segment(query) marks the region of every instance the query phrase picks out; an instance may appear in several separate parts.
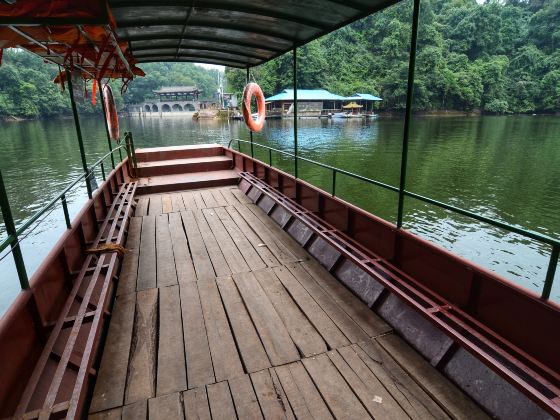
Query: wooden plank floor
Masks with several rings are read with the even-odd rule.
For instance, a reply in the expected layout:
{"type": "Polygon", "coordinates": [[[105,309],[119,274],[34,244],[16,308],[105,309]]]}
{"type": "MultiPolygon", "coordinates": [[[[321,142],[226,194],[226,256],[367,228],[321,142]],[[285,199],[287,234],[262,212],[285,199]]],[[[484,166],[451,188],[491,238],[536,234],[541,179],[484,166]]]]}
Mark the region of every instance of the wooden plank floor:
{"type": "Polygon", "coordinates": [[[106,342],[90,407],[90,418],[157,419],[239,419],[418,418],[485,418],[484,413],[468,398],[392,332],[390,327],[338,282],[235,187],[228,187],[140,197],[135,216],[131,222],[127,244],[129,251],[124,260],[106,342]]]}

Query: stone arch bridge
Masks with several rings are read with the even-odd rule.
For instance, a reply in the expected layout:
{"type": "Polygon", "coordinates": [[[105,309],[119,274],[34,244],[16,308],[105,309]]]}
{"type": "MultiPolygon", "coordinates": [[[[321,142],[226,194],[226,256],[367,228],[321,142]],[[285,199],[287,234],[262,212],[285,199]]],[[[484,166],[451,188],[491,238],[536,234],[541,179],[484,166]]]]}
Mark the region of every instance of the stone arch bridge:
{"type": "Polygon", "coordinates": [[[173,113],[182,112],[194,112],[200,109],[200,101],[147,101],[142,103],[140,107],[142,112],[147,114],[154,113],[162,113],[175,112],[173,113]]]}

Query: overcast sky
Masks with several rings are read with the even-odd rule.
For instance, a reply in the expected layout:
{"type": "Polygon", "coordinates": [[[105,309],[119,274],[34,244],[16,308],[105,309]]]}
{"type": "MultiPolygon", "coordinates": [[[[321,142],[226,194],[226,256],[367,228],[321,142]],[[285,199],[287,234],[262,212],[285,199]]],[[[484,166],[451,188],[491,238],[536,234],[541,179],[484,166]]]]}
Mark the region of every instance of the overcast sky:
{"type": "Polygon", "coordinates": [[[211,64],[200,63],[196,63],[194,64],[208,69],[216,69],[222,72],[226,71],[225,70],[225,67],[223,66],[211,64]]]}

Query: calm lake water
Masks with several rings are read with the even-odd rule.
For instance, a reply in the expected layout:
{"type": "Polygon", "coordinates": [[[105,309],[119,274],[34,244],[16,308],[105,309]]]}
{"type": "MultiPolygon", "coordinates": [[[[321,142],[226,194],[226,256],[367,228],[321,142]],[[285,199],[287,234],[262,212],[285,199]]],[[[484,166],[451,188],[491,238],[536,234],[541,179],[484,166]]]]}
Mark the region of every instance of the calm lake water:
{"type": "MultiPolygon", "coordinates": [[[[507,117],[424,117],[415,118],[409,152],[407,188],[414,192],[503,221],[555,237],[560,233],[560,117],[511,116],[507,117]]],[[[82,173],[73,120],[0,123],[1,170],[4,176],[17,225],[22,223],[57,194],[67,182],[82,173]]],[[[525,287],[538,292],[542,289],[550,250],[547,246],[407,198],[405,205],[404,227],[525,287]]],[[[403,119],[381,119],[373,121],[349,120],[340,122],[315,119],[298,120],[300,155],[394,185],[398,185],[403,119]]],[[[233,138],[249,139],[244,123],[204,121],[176,118],[123,118],[121,129],[133,131],[137,147],[161,146],[215,142],[226,144],[233,138]]],[[[392,222],[396,221],[397,197],[395,193],[339,175],[336,188],[337,195],[392,222]]],[[[23,240],[22,247],[29,275],[36,269],[65,228],[62,210],[59,205],[23,240]]],[[[288,152],[293,150],[293,121],[270,120],[254,140],[288,152]]],[[[82,118],[82,125],[88,162],[92,163],[108,151],[102,119],[82,118]]],[[[20,289],[12,259],[9,255],[0,262],[0,313],[4,311],[20,289]]],[[[331,172],[301,161],[300,176],[330,192],[331,172]]],[[[80,185],[69,194],[71,218],[77,213],[87,198],[85,185],[80,185]]],[[[294,163],[281,156],[273,156],[273,164],[292,173],[294,163]]],[[[560,277],[553,288],[552,298],[560,302],[560,277]]],[[[268,162],[268,153],[255,147],[257,157],[268,162]]],[[[0,238],[5,239],[3,223],[0,227],[0,238]]]]}

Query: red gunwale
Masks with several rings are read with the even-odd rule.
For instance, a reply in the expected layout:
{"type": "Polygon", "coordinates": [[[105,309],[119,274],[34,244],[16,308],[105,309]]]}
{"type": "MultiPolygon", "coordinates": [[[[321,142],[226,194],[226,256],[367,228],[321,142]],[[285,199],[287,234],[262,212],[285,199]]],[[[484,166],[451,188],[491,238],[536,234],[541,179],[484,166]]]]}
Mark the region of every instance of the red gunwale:
{"type": "MultiPolygon", "coordinates": [[[[386,260],[397,268],[398,272],[431,300],[451,304],[449,309],[441,308],[447,318],[466,328],[475,327],[482,335],[474,338],[483,344],[497,343],[518,355],[520,360],[536,369],[541,376],[537,381],[557,393],[560,386],[560,333],[560,305],[549,300],[543,300],[535,293],[511,282],[503,277],[415,235],[363,210],[283,171],[229,148],[224,148],[227,155],[233,157],[235,168],[243,172],[249,172],[273,189],[277,190],[322,220],[344,233],[371,254],[386,260]],[[453,273],[433,270],[437,263],[453,273]],[[362,225],[357,235],[355,228],[357,218],[362,225]],[[372,230],[375,235],[361,233],[365,230],[372,230]],[[411,249],[419,254],[411,258],[411,249]],[[454,278],[454,284],[450,285],[449,278],[454,278]],[[391,245],[384,244],[386,238],[391,245]]],[[[528,396],[555,416],[560,413],[558,401],[536,397],[533,386],[515,375],[504,375],[505,379],[520,389],[530,391],[528,396]]],[[[502,359],[479,355],[481,361],[494,370],[508,371],[503,362],[509,363],[516,360],[503,351],[502,359]]],[[[477,353],[478,343],[454,335],[461,345],[477,353]]],[[[436,318],[430,321],[445,333],[450,334],[449,326],[436,318]]],[[[421,307],[416,305],[416,310],[423,315],[421,307]]],[[[533,372],[528,372],[528,376],[534,378],[533,372]]]]}
{"type": "Polygon", "coordinates": [[[110,172],[106,179],[87,201],[72,222],[72,227],[64,232],[30,279],[30,288],[19,293],[0,321],[0,356],[2,376],[0,383],[0,417],[8,416],[12,414],[40,356],[47,340],[46,325],[57,321],[69,293],[73,275],[79,270],[86,257],[83,251],[86,243],[94,239],[99,229],[98,221],[105,219],[110,204],[121,185],[130,180],[126,158],[110,172]]]}

